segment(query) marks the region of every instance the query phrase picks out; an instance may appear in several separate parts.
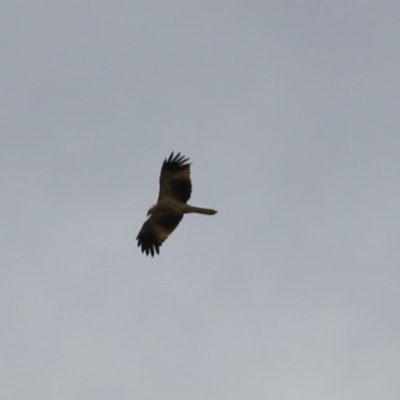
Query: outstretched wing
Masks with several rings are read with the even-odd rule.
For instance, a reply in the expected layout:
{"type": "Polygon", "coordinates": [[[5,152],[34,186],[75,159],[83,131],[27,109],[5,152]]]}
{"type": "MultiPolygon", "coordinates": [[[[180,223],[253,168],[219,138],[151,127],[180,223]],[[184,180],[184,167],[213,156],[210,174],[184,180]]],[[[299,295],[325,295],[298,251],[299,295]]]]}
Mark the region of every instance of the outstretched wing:
{"type": "Polygon", "coordinates": [[[175,156],[173,151],[168,158],[163,161],[159,180],[160,186],[158,201],[159,201],[168,196],[172,196],[185,203],[189,200],[192,189],[190,175],[190,166],[189,159],[179,153],[178,152],[175,156]]]}
{"type": "Polygon", "coordinates": [[[151,254],[152,258],[155,253],[159,254],[159,248],[162,244],[173,231],[177,226],[182,219],[184,215],[172,216],[160,216],[156,214],[153,214],[146,220],[138,234],[137,238],[138,244],[141,248],[141,251],[147,255],[151,254]]]}

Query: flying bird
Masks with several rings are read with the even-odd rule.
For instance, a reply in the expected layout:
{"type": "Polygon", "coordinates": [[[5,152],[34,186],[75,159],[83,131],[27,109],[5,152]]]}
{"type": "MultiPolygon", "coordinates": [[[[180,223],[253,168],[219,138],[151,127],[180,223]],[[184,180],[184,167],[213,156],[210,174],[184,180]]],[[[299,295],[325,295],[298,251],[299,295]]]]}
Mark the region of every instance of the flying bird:
{"type": "Polygon", "coordinates": [[[192,188],[190,174],[190,167],[189,158],[183,156],[180,152],[175,155],[173,151],[169,157],[165,159],[162,165],[159,181],[160,188],[157,203],[150,208],[147,213],[149,217],[144,223],[136,239],[142,252],[153,257],[155,253],[159,254],[159,249],[162,244],[178,225],[186,213],[196,213],[208,215],[213,215],[218,212],[212,209],[190,206],[187,202],[191,195],[192,188]]]}

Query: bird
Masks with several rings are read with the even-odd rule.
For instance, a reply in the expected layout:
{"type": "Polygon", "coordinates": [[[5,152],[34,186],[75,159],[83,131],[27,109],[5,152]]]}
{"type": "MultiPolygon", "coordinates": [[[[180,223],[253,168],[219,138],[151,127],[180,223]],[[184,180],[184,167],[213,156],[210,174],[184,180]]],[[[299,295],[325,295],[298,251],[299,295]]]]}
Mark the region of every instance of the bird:
{"type": "Polygon", "coordinates": [[[161,169],[159,180],[159,193],[157,203],[150,207],[147,213],[148,218],[144,223],[139,232],[136,238],[137,244],[141,249],[142,253],[153,256],[160,253],[160,247],[163,243],[179,224],[185,214],[190,213],[195,213],[207,215],[213,215],[218,212],[213,209],[198,207],[187,204],[192,192],[192,187],[190,173],[190,168],[191,164],[188,158],[179,152],[175,154],[172,152],[169,157],[164,159],[161,169]]]}

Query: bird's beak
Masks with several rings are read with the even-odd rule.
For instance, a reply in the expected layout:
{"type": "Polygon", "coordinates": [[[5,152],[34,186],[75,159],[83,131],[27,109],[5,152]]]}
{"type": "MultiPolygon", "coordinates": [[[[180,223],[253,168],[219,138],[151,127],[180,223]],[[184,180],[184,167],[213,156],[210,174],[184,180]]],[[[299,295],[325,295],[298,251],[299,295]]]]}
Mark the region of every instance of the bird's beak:
{"type": "Polygon", "coordinates": [[[154,204],[152,207],[150,207],[147,213],[147,216],[150,216],[151,215],[154,208],[154,204]]]}

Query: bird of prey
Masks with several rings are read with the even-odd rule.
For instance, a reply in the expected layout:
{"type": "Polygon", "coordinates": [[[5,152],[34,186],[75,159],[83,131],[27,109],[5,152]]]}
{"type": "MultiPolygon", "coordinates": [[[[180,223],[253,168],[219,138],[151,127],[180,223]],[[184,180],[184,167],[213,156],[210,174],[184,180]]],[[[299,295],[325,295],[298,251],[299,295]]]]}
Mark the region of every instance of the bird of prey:
{"type": "Polygon", "coordinates": [[[155,253],[159,254],[159,249],[162,244],[178,225],[186,213],[196,213],[208,215],[213,215],[217,213],[216,210],[192,206],[187,203],[191,195],[192,188],[190,174],[190,166],[189,159],[178,152],[175,156],[173,151],[169,157],[165,159],[162,165],[159,181],[160,188],[157,203],[150,208],[147,214],[149,217],[144,223],[136,239],[137,240],[142,252],[153,257],[155,253]]]}

